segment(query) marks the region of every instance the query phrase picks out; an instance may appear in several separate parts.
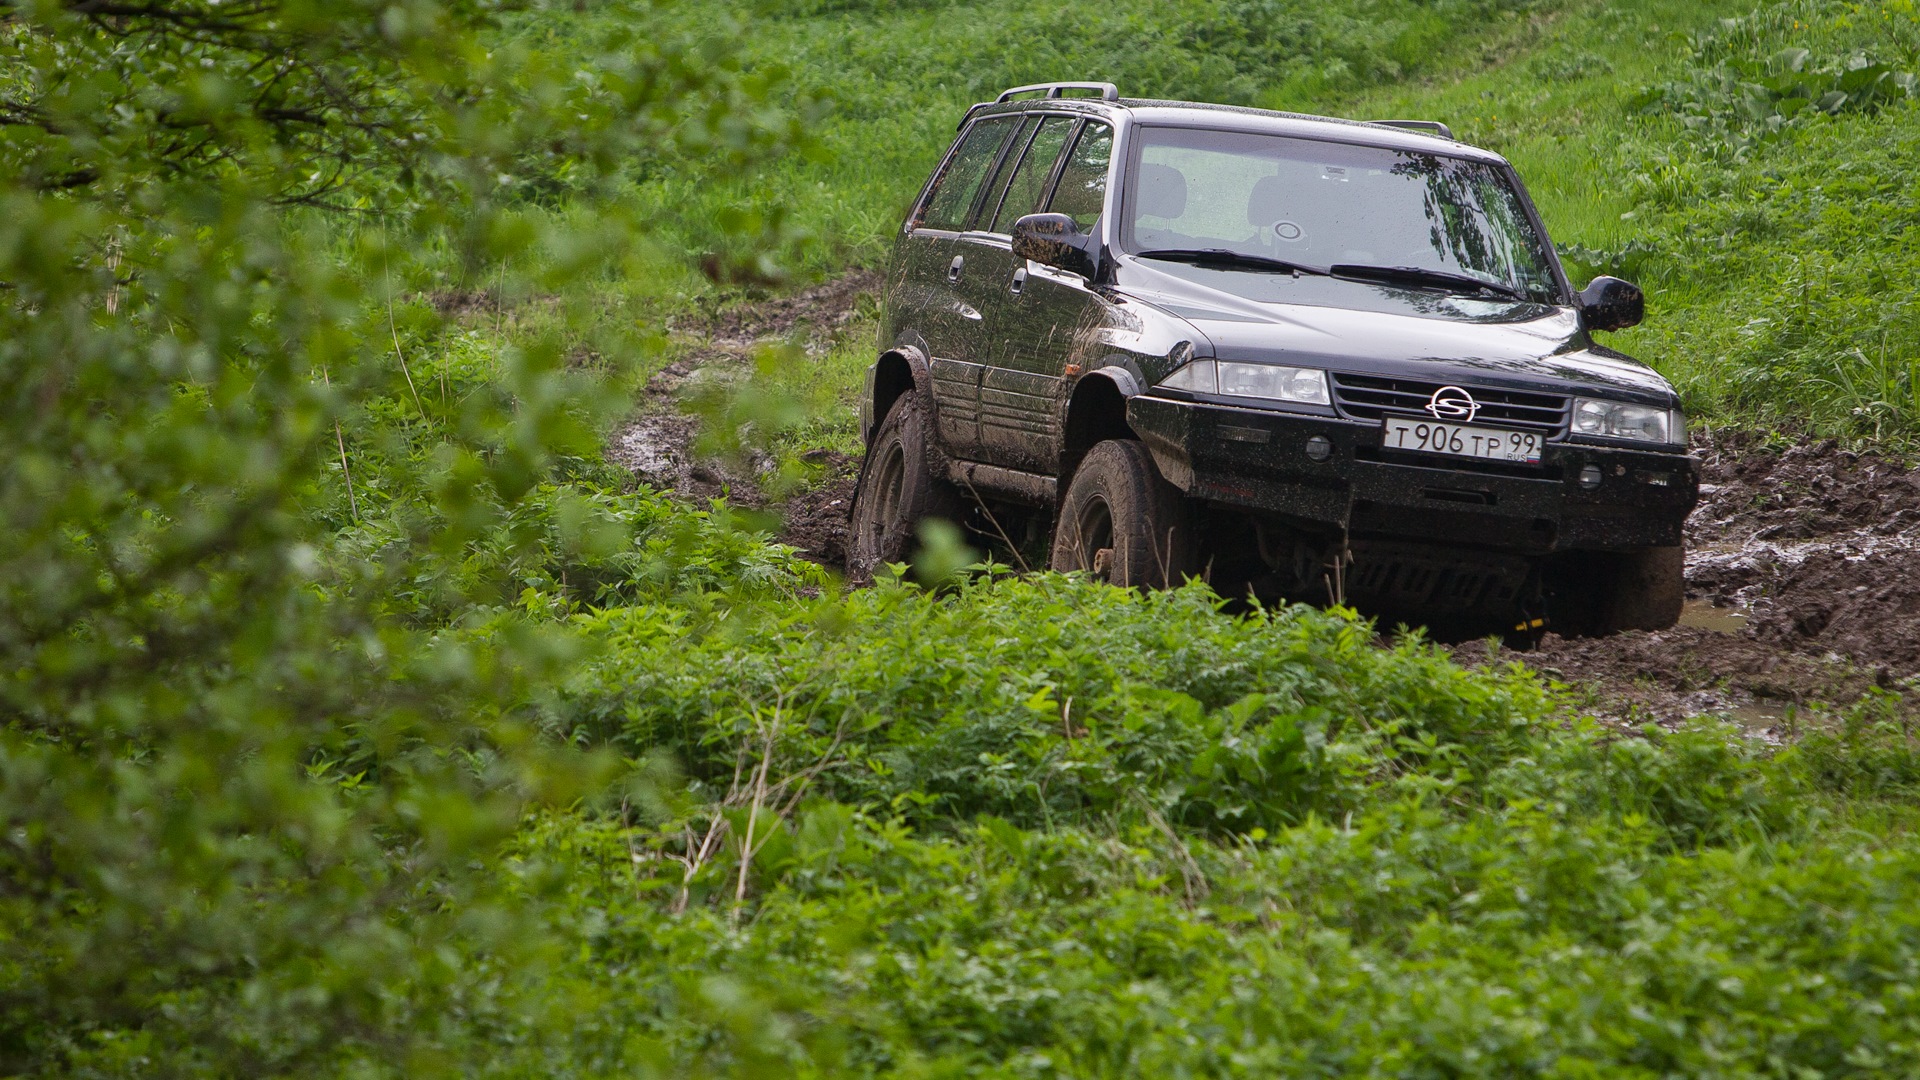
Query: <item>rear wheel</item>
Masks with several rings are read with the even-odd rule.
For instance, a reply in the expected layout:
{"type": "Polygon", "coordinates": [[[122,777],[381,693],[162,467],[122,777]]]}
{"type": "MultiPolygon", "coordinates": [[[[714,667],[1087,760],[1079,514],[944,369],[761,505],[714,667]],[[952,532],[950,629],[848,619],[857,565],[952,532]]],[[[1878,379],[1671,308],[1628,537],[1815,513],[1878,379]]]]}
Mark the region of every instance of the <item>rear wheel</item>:
{"type": "Polygon", "coordinates": [[[1685,599],[1684,550],[1680,545],[1623,553],[1587,553],[1556,568],[1549,581],[1550,628],[1565,636],[1604,636],[1628,630],[1664,630],[1678,623],[1685,599]]]}
{"type": "Polygon", "coordinates": [[[1178,583],[1192,570],[1193,530],[1182,493],[1159,474],[1145,446],[1134,440],[1107,440],[1096,445],[1083,459],[1068,488],[1055,533],[1050,565],[1058,571],[1087,571],[1114,584],[1128,587],[1159,588],[1178,583]]]}
{"type": "Polygon", "coordinates": [[[953,518],[959,501],[951,485],[935,473],[936,455],[932,446],[933,428],[925,399],[916,391],[908,391],[894,402],[867,450],[853,504],[847,546],[847,570],[854,580],[868,580],[882,564],[906,561],[911,554],[920,522],[932,517],[953,518]]]}

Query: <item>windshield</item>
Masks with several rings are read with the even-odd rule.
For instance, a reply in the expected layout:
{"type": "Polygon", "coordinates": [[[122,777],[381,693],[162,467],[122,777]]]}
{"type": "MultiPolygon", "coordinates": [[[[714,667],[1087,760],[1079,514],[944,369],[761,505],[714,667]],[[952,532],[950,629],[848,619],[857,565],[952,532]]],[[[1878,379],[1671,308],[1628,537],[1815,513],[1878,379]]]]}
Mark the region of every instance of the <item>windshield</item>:
{"type": "MultiPolygon", "coordinates": [[[[1557,303],[1558,289],[1540,237],[1503,170],[1488,164],[1442,155],[1266,135],[1183,128],[1146,127],[1139,130],[1137,163],[1130,181],[1123,244],[1132,253],[1212,251],[1314,267],[1407,267],[1485,281],[1541,303],[1557,303]]],[[[1395,282],[1412,287],[1445,288],[1444,282],[1406,274],[1395,282]]]]}

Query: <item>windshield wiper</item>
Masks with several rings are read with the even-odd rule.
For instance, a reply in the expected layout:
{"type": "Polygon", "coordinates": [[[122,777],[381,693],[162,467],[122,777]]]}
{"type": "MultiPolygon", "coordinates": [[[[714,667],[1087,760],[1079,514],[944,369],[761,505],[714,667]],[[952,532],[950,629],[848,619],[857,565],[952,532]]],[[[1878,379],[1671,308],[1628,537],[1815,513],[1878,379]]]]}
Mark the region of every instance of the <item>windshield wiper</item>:
{"type": "Polygon", "coordinates": [[[1204,265],[1213,264],[1260,271],[1326,276],[1331,272],[1326,268],[1292,262],[1282,259],[1219,248],[1203,249],[1159,249],[1136,253],[1139,257],[1204,265]]]}
{"type": "Polygon", "coordinates": [[[1524,301],[1528,298],[1522,291],[1510,285],[1465,274],[1408,266],[1375,266],[1359,264],[1336,264],[1329,268],[1329,273],[1334,277],[1425,285],[1459,291],[1489,291],[1519,301],[1524,301]]]}

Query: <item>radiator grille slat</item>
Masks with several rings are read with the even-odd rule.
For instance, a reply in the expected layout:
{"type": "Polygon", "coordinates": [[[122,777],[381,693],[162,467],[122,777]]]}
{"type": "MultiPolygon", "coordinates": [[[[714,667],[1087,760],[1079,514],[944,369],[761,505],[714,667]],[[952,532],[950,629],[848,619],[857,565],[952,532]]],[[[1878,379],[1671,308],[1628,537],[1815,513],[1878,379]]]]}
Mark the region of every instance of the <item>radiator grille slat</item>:
{"type": "MultiPolygon", "coordinates": [[[[1342,415],[1354,420],[1377,421],[1390,412],[1422,413],[1436,391],[1452,383],[1333,372],[1332,377],[1335,405],[1342,415]]],[[[1474,421],[1541,430],[1552,436],[1565,432],[1570,404],[1569,395],[1470,386],[1465,388],[1481,406],[1474,421]]]]}

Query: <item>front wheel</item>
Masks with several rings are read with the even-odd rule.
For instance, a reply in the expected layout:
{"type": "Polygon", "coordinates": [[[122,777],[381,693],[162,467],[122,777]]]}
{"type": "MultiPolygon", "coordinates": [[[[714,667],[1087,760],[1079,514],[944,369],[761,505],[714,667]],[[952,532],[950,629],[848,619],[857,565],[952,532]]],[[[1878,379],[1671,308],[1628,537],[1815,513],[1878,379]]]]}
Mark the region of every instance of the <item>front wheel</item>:
{"type": "Polygon", "coordinates": [[[936,474],[932,422],[926,403],[918,391],[909,391],[895,400],[868,448],[853,502],[847,548],[847,570],[854,581],[867,581],[882,564],[906,561],[911,554],[919,523],[930,517],[953,517],[959,501],[951,485],[936,474]]]}
{"type": "Polygon", "coordinates": [[[1099,443],[1084,457],[1067,490],[1056,529],[1051,558],[1052,568],[1061,571],[1088,571],[1118,586],[1159,589],[1177,583],[1192,570],[1193,532],[1182,493],[1159,474],[1146,447],[1133,440],[1110,440],[1099,443]]]}

